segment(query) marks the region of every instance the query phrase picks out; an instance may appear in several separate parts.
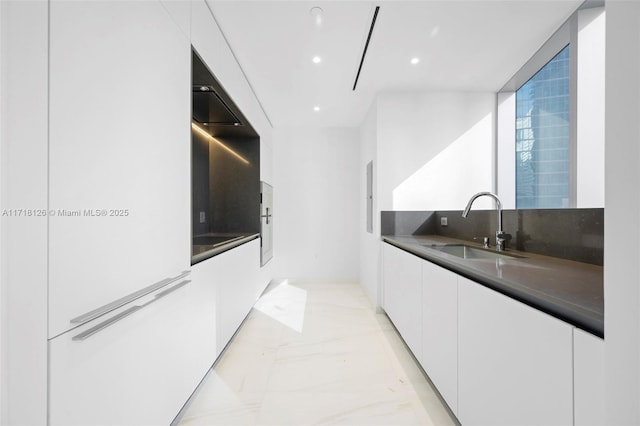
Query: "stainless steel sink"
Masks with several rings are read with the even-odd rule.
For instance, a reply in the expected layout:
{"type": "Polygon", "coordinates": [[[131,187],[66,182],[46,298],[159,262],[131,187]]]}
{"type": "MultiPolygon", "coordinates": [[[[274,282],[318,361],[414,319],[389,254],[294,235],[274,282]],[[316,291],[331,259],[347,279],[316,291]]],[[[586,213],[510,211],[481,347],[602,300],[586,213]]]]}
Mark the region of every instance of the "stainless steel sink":
{"type": "Polygon", "coordinates": [[[423,246],[464,259],[470,260],[479,259],[491,259],[489,260],[498,259],[521,258],[524,257],[513,254],[474,247],[462,244],[433,244],[429,245],[425,244],[423,246]]]}

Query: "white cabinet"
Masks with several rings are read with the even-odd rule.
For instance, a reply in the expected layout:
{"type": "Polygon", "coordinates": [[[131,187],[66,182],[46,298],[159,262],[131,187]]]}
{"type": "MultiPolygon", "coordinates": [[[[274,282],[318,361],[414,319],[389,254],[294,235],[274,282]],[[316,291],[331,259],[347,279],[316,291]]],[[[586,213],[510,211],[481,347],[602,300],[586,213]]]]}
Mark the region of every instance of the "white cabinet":
{"type": "Polygon", "coordinates": [[[575,414],[575,425],[605,425],[604,390],[605,385],[604,368],[604,340],[579,329],[574,329],[574,392],[575,414]]]}
{"type": "Polygon", "coordinates": [[[212,258],[217,264],[215,280],[217,291],[217,301],[216,316],[217,332],[216,336],[218,353],[220,353],[228,343],[268,283],[260,282],[260,240],[257,239],[212,258]]]}
{"type": "Polygon", "coordinates": [[[453,412],[457,413],[457,351],[458,291],[456,274],[389,244],[383,244],[383,307],[400,334],[433,382],[453,412]]]}
{"type": "Polygon", "coordinates": [[[159,297],[165,289],[140,298],[110,313],[50,340],[50,424],[55,425],[92,425],[169,424],[174,418],[235,332],[266,285],[260,279],[260,255],[259,238],[195,265],[189,283],[180,286],[181,280],[165,288],[179,287],[174,291],[159,297]],[[143,307],[82,341],[73,340],[73,337],[135,306],[143,307]]]}
{"type": "Polygon", "coordinates": [[[49,283],[49,408],[51,424],[168,424],[175,416],[215,359],[215,339],[203,327],[215,306],[215,290],[195,281],[167,293],[162,293],[175,284],[149,294],[73,329],[72,319],[190,269],[190,75],[189,8],[167,1],[85,1],[51,0],[49,15],[49,283]],[[137,310],[83,341],[73,340],[75,336],[133,307],[137,310]]]}
{"type": "Polygon", "coordinates": [[[383,307],[405,341],[460,422],[465,425],[537,425],[542,424],[565,425],[595,425],[604,423],[604,341],[540,311],[389,244],[383,244],[383,307]]]}
{"type": "Polygon", "coordinates": [[[228,343],[269,282],[264,280],[260,272],[260,240],[256,239],[249,242],[205,260],[193,266],[193,277],[207,289],[206,297],[207,313],[203,320],[193,325],[201,330],[200,334],[206,337],[210,343],[205,349],[212,363],[228,343]]]}
{"type": "Polygon", "coordinates": [[[104,317],[97,319],[50,340],[49,344],[50,362],[50,425],[101,425],[170,424],[215,359],[204,360],[202,353],[206,352],[207,336],[202,334],[199,325],[206,317],[207,313],[204,309],[210,290],[200,283],[179,281],[119,309],[104,317]],[[134,306],[141,306],[138,310],[81,341],[72,338],[134,306]],[[176,286],[176,290],[162,294],[176,286]]]}
{"type": "Polygon", "coordinates": [[[417,358],[421,359],[422,343],[422,259],[389,244],[383,244],[383,307],[404,340],[417,358]]]}
{"type": "Polygon", "coordinates": [[[178,274],[190,267],[190,174],[190,42],[183,31],[160,1],[82,1],[52,0],[50,4],[50,69],[49,208],[56,214],[49,219],[49,335],[53,337],[69,329],[71,319],[163,279],[178,274]]]}
{"type": "Polygon", "coordinates": [[[573,423],[572,326],[460,276],[459,281],[459,369],[458,418],[463,425],[487,424],[496,425],[568,425],[573,423]]]}
{"type": "Polygon", "coordinates": [[[428,261],[422,261],[422,354],[420,361],[423,367],[453,412],[457,413],[458,376],[457,372],[458,350],[457,332],[458,326],[458,275],[428,261]]]}

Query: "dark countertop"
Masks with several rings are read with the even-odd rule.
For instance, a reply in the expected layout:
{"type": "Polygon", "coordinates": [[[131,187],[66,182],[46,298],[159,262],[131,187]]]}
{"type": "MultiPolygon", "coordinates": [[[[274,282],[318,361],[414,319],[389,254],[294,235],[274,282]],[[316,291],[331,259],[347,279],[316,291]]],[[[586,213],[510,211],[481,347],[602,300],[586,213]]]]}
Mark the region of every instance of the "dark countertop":
{"type": "Polygon", "coordinates": [[[477,259],[463,259],[425,246],[436,244],[463,244],[481,248],[480,244],[434,235],[422,236],[382,236],[383,241],[423,258],[506,295],[600,337],[604,337],[603,267],[595,265],[512,250],[505,251],[523,258],[477,259]]]}
{"type": "Polygon", "coordinates": [[[232,233],[209,233],[196,236],[193,238],[192,253],[192,265],[212,257],[253,240],[260,237],[260,233],[232,233]]]}

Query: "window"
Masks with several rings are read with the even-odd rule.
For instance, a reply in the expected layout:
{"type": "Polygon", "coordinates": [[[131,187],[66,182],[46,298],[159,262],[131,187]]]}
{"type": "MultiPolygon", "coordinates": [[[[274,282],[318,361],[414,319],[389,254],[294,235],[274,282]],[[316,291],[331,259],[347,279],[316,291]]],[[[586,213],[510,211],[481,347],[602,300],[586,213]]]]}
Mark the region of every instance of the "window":
{"type": "Polygon", "coordinates": [[[569,206],[571,162],[570,151],[570,46],[567,45],[529,80],[516,91],[516,208],[565,208],[569,206]]]}
{"type": "Polygon", "coordinates": [[[529,59],[497,93],[497,107],[495,189],[505,209],[604,208],[605,27],[606,12],[600,1],[584,3],[529,59]]]}

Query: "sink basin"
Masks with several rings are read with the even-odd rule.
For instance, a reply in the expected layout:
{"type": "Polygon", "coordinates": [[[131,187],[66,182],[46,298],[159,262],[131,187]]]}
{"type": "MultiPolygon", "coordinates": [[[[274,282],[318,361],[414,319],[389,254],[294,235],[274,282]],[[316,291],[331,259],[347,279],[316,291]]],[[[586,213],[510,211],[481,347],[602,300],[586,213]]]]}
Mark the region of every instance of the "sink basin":
{"type": "Polygon", "coordinates": [[[499,259],[520,258],[524,258],[521,256],[501,252],[493,251],[489,249],[483,249],[462,244],[434,244],[430,245],[424,245],[425,247],[440,251],[463,259],[473,260],[476,259],[499,259]]]}

